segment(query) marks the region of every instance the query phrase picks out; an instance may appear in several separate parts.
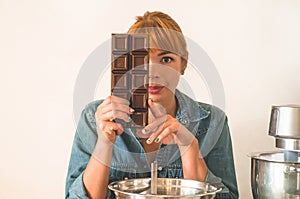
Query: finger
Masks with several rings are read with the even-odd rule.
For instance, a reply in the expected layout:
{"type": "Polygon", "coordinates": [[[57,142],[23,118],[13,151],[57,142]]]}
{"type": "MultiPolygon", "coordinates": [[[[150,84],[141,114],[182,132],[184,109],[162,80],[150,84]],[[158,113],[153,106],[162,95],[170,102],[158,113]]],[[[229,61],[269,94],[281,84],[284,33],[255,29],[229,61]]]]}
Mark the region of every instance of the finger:
{"type": "Polygon", "coordinates": [[[113,117],[115,119],[121,119],[125,121],[126,122],[130,122],[131,120],[131,119],[128,114],[120,111],[112,111],[113,117]]]}
{"type": "Polygon", "coordinates": [[[123,109],[126,109],[126,112],[121,111],[117,110],[113,110],[111,105],[107,105],[105,108],[100,110],[100,108],[95,114],[95,116],[97,120],[103,120],[112,121],[117,118],[124,120],[125,122],[129,122],[131,120],[129,116],[128,117],[129,112],[131,115],[133,111],[134,113],[134,110],[125,105],[124,107],[123,105],[123,109]]]}
{"type": "MultiPolygon", "coordinates": [[[[168,138],[168,140],[173,139],[175,135],[179,129],[180,128],[180,124],[178,123],[176,119],[168,115],[166,122],[164,124],[161,129],[160,129],[151,135],[149,139],[147,141],[148,144],[150,144],[153,142],[159,143],[167,138],[168,138]]],[[[166,142],[170,143],[169,141],[166,142]]]]}
{"type": "Polygon", "coordinates": [[[117,131],[118,132],[116,132],[119,137],[124,131],[124,130],[121,124],[116,123],[117,127],[118,125],[117,131]]]}
{"type": "Polygon", "coordinates": [[[191,144],[195,138],[193,134],[187,129],[183,126],[177,122],[175,122],[171,121],[166,124],[165,127],[162,132],[158,133],[158,135],[151,138],[152,142],[159,143],[161,142],[164,143],[170,144],[175,143],[181,146],[187,146],[191,144]]]}
{"type": "Polygon", "coordinates": [[[195,138],[195,136],[187,129],[182,125],[181,124],[176,134],[175,138],[177,143],[181,144],[179,145],[184,145],[186,146],[191,144],[195,138]]]}
{"type": "Polygon", "coordinates": [[[100,105],[100,106],[104,106],[110,104],[112,101],[112,96],[108,96],[108,97],[104,99],[104,100],[100,105]]]}
{"type": "Polygon", "coordinates": [[[170,137],[173,139],[177,131],[177,130],[174,129],[172,125],[170,125],[165,128],[163,130],[155,139],[154,137],[152,141],[156,142],[154,143],[159,143],[163,141],[166,138],[170,139],[170,137]]]}
{"type": "Polygon", "coordinates": [[[151,100],[153,99],[149,99],[148,102],[149,107],[152,114],[155,118],[162,117],[164,115],[166,115],[166,112],[165,108],[161,105],[157,103],[155,103],[151,100]]]}
{"type": "Polygon", "coordinates": [[[141,132],[143,131],[137,131],[136,134],[137,137],[142,138],[149,138],[151,136],[152,132],[145,134],[141,132]]]}
{"type": "Polygon", "coordinates": [[[111,105],[111,109],[114,111],[120,111],[128,114],[132,114],[135,110],[127,105],[128,104],[113,103],[111,105]]]}
{"type": "Polygon", "coordinates": [[[115,96],[110,96],[112,98],[110,98],[111,100],[112,101],[110,102],[123,104],[130,105],[130,102],[126,99],[115,96]]]}
{"type": "Polygon", "coordinates": [[[116,133],[113,127],[111,126],[110,126],[104,131],[107,133],[111,135],[116,134],[116,133]]]}
{"type": "Polygon", "coordinates": [[[162,116],[162,117],[157,118],[149,124],[144,128],[141,131],[142,134],[147,135],[151,135],[152,133],[161,129],[163,124],[166,122],[167,118],[166,116],[162,116]]]}
{"type": "Polygon", "coordinates": [[[122,119],[127,122],[131,121],[129,120],[128,114],[132,114],[134,111],[134,109],[130,108],[126,102],[127,101],[121,98],[115,97],[117,102],[112,102],[110,101],[114,100],[112,96],[110,96],[105,100],[106,101],[99,106],[98,106],[97,110],[95,114],[96,119],[107,120],[112,121],[116,118],[122,119]],[[123,114],[126,113],[128,115],[125,115],[123,114]],[[124,113],[120,113],[118,112],[124,112],[124,113]],[[124,100],[125,101],[125,105],[124,102],[124,100]],[[122,102],[124,103],[120,103],[121,102],[122,102]]]}
{"type": "Polygon", "coordinates": [[[105,133],[106,132],[111,135],[120,135],[122,134],[124,130],[122,126],[121,125],[114,122],[107,122],[105,129],[105,133]]]}
{"type": "Polygon", "coordinates": [[[104,115],[112,111],[115,112],[119,111],[122,112],[126,113],[127,114],[131,114],[135,112],[136,111],[127,105],[114,103],[113,104],[107,105],[100,110],[99,111],[99,116],[104,115]]]}
{"type": "Polygon", "coordinates": [[[125,112],[130,113],[134,112],[134,109],[130,108],[129,105],[129,101],[125,100],[112,100],[109,98],[107,98],[103,103],[98,106],[97,111],[98,111],[104,114],[112,110],[119,110],[125,112]]]}
{"type": "Polygon", "coordinates": [[[119,111],[112,111],[110,112],[109,112],[101,116],[101,120],[105,120],[113,122],[112,121],[115,119],[121,119],[125,121],[126,122],[130,122],[131,120],[131,118],[127,115],[129,114],[119,111]]]}
{"type": "MultiPolygon", "coordinates": [[[[107,112],[111,111],[111,100],[112,96],[108,96],[97,108],[96,113],[95,111],[95,116],[97,120],[100,119],[103,119],[103,118],[102,117],[102,115],[106,114],[107,112]]],[[[104,120],[106,120],[108,119],[105,119],[104,120]]]]}
{"type": "Polygon", "coordinates": [[[158,128],[154,130],[156,131],[152,131],[152,134],[151,135],[146,142],[149,144],[150,144],[156,140],[157,138],[167,126],[169,126],[167,119],[166,121],[161,123],[158,127],[155,128],[158,128]]]}
{"type": "Polygon", "coordinates": [[[108,96],[97,108],[97,110],[102,109],[108,105],[114,103],[116,103],[128,105],[131,103],[127,100],[116,96],[108,96]]]}

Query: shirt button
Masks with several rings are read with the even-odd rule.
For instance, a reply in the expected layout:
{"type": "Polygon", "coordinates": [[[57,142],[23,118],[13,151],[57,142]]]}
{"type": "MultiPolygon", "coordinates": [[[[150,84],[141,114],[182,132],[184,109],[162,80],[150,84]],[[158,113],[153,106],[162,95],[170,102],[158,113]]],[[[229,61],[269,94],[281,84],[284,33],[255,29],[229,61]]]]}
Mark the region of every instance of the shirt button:
{"type": "Polygon", "coordinates": [[[147,165],[144,165],[144,168],[147,168],[147,165]]]}
{"type": "Polygon", "coordinates": [[[162,171],[163,167],[162,169],[162,166],[159,166],[158,169],[160,171],[162,171]]]}
{"type": "Polygon", "coordinates": [[[182,124],[186,124],[187,122],[188,121],[184,119],[182,122],[184,123],[182,124]]]}

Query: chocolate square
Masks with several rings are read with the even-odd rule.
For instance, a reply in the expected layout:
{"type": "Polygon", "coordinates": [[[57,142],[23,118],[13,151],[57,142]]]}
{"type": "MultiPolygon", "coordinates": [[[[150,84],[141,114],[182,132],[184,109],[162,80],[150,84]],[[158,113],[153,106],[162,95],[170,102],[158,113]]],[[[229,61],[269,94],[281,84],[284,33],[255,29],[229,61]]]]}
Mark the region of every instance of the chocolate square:
{"type": "Polygon", "coordinates": [[[127,34],[113,34],[112,37],[112,51],[127,51],[130,49],[128,48],[129,42],[129,38],[127,34]]]}
{"type": "Polygon", "coordinates": [[[134,92],[131,97],[131,101],[135,103],[132,104],[132,108],[137,109],[146,109],[147,107],[147,94],[143,93],[140,93],[134,92]]]}
{"type": "Polygon", "coordinates": [[[148,75],[146,74],[132,74],[132,88],[135,89],[147,89],[148,79],[148,75]]]}
{"type": "Polygon", "coordinates": [[[113,74],[112,77],[112,85],[114,89],[120,89],[127,90],[128,88],[128,79],[127,74],[113,74]]]}
{"type": "Polygon", "coordinates": [[[112,57],[112,70],[115,71],[127,71],[129,69],[128,66],[128,55],[126,54],[113,54],[112,57]]]}
{"type": "Polygon", "coordinates": [[[132,43],[132,50],[135,51],[148,51],[149,45],[149,39],[148,34],[133,34],[131,39],[132,43]]]}
{"type": "Polygon", "coordinates": [[[147,125],[147,112],[137,112],[133,114],[132,113],[132,117],[131,115],[133,121],[132,126],[133,127],[143,127],[147,125]]]}
{"type": "Polygon", "coordinates": [[[133,70],[138,71],[145,71],[147,72],[148,70],[149,58],[148,54],[141,54],[136,53],[132,54],[132,63],[131,61],[132,65],[131,66],[133,70]]]}

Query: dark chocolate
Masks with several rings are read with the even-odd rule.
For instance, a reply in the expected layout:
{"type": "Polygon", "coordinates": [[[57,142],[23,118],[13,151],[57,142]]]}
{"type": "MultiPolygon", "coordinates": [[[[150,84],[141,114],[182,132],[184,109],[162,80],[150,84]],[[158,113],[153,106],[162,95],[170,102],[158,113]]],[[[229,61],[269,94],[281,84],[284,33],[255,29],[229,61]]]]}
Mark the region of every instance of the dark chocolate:
{"type": "Polygon", "coordinates": [[[141,128],[147,125],[148,121],[148,106],[147,102],[148,96],[149,63],[149,55],[148,51],[149,45],[149,36],[146,34],[112,34],[112,49],[111,76],[111,91],[112,95],[120,97],[126,99],[130,101],[130,105],[135,111],[131,116],[132,122],[122,124],[126,127],[141,128]]]}

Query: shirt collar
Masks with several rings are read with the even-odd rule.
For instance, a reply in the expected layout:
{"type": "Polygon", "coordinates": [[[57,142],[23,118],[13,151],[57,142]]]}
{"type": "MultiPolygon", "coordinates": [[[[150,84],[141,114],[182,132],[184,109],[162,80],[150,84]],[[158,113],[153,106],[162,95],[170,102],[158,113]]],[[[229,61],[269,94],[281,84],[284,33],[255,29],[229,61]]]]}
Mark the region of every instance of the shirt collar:
{"type": "Polygon", "coordinates": [[[177,108],[176,119],[181,123],[186,126],[188,126],[190,122],[197,122],[203,119],[208,117],[210,113],[210,111],[203,108],[200,103],[197,102],[192,99],[178,90],[176,88],[175,93],[175,95],[177,102],[178,107],[177,108]]]}

